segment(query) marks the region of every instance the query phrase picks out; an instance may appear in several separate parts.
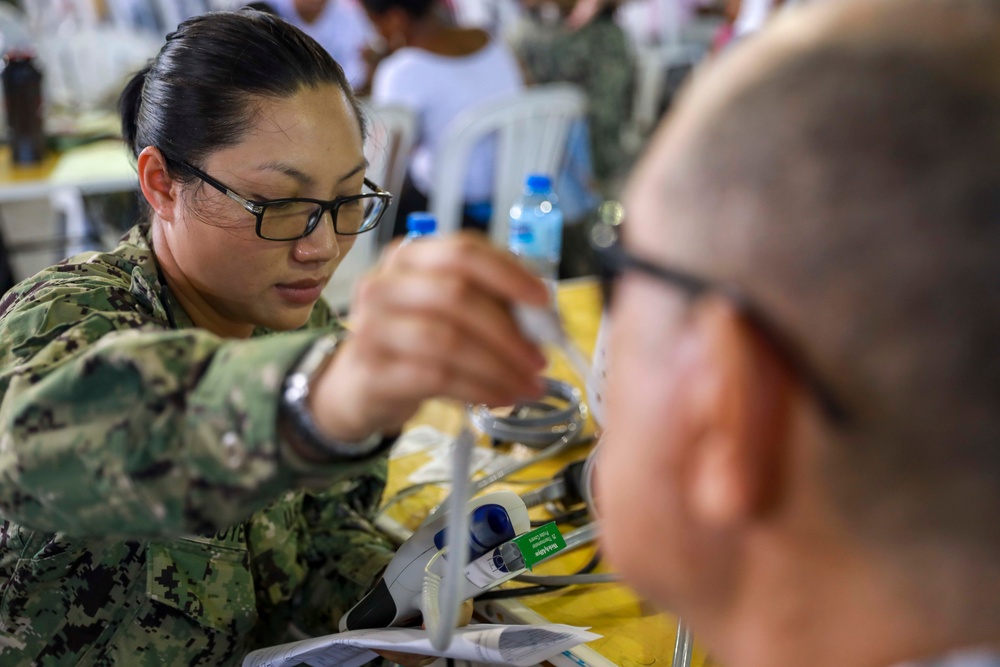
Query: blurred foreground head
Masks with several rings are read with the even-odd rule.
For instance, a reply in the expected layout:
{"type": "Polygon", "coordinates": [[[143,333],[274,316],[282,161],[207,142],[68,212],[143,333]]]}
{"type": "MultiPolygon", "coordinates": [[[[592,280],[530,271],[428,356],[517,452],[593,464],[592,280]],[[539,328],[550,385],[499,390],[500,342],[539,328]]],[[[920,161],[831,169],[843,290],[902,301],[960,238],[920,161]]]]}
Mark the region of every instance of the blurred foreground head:
{"type": "Polygon", "coordinates": [[[694,296],[638,270],[626,270],[616,289],[606,450],[598,478],[607,555],[639,591],[688,618],[698,638],[727,665],[887,665],[973,644],[1000,645],[1000,201],[1000,4],[994,0],[846,0],[792,11],[697,75],[634,173],[626,199],[624,249],[652,263],[690,273],[719,286],[694,296]]]}

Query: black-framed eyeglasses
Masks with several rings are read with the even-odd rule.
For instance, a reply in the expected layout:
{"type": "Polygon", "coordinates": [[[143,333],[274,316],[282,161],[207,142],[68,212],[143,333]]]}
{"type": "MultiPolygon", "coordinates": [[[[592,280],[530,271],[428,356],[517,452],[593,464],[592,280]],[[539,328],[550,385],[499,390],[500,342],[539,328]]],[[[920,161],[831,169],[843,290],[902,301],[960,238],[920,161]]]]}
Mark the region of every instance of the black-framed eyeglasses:
{"type": "Polygon", "coordinates": [[[181,166],[206,183],[238,203],[256,218],[256,234],[262,239],[274,241],[288,241],[306,237],[314,231],[326,211],[330,212],[335,231],[338,235],[349,236],[360,234],[374,229],[378,225],[393,196],[365,177],[363,184],[368,191],[360,194],[340,197],[330,200],[322,200],[306,198],[288,198],[260,201],[247,200],[225,185],[187,162],[178,161],[181,166]]]}
{"type": "Polygon", "coordinates": [[[740,313],[773,348],[813,393],[825,415],[835,424],[845,426],[852,420],[845,404],[809,364],[791,340],[742,292],[734,286],[710,280],[648,260],[626,250],[621,241],[622,210],[618,207],[616,214],[595,225],[590,232],[590,242],[599,262],[602,293],[606,307],[611,303],[616,279],[626,271],[635,271],[681,290],[691,300],[709,293],[720,294],[734,304],[740,313]]]}

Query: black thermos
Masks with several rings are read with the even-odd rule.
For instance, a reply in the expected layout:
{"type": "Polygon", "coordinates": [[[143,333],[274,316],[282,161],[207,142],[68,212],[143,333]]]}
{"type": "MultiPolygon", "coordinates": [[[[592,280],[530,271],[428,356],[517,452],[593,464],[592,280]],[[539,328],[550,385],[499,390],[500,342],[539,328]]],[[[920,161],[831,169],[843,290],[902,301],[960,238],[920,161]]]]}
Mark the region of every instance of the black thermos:
{"type": "Polygon", "coordinates": [[[45,141],[42,112],[42,73],[37,67],[31,53],[24,51],[11,51],[4,58],[4,67],[1,75],[9,130],[9,141],[14,164],[30,164],[40,162],[45,154],[45,141]]]}

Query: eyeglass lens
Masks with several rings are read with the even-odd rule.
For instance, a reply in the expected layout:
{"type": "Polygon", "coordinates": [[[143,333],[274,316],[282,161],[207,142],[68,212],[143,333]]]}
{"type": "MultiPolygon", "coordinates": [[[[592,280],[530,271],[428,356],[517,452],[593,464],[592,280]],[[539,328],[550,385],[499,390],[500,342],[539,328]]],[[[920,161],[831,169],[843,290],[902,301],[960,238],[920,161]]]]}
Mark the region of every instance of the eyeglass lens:
{"type": "MultiPolygon", "coordinates": [[[[310,202],[295,201],[267,205],[261,220],[261,235],[273,239],[293,239],[301,237],[314,229],[319,223],[326,209],[323,205],[310,202]]],[[[358,234],[374,227],[381,215],[384,203],[380,195],[364,195],[340,202],[339,206],[331,207],[331,214],[335,217],[334,224],[336,232],[343,235],[358,234]]]]}

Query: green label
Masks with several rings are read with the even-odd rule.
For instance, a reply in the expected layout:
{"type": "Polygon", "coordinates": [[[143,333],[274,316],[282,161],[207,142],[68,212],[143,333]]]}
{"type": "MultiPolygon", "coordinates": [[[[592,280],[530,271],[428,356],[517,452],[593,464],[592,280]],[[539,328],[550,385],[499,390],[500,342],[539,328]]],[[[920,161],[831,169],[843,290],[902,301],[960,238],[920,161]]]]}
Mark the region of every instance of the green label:
{"type": "Polygon", "coordinates": [[[555,523],[551,522],[517,537],[512,540],[520,550],[526,566],[529,570],[537,563],[548,558],[566,548],[566,543],[555,523]]]}

